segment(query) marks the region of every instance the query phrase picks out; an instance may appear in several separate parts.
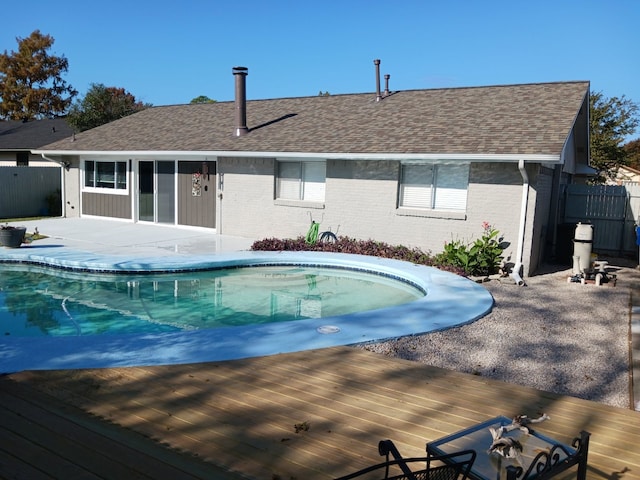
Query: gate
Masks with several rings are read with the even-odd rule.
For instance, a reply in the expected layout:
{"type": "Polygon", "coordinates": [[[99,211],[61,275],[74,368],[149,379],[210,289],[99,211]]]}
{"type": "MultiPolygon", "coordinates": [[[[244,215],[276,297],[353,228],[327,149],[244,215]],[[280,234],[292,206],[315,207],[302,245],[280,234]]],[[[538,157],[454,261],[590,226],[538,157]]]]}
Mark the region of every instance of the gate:
{"type": "Polygon", "coordinates": [[[564,213],[562,217],[562,223],[566,226],[575,226],[578,222],[591,223],[594,227],[593,252],[615,256],[633,255],[637,254],[635,227],[640,217],[640,186],[635,184],[619,186],[570,184],[565,186],[564,199],[564,213]]]}

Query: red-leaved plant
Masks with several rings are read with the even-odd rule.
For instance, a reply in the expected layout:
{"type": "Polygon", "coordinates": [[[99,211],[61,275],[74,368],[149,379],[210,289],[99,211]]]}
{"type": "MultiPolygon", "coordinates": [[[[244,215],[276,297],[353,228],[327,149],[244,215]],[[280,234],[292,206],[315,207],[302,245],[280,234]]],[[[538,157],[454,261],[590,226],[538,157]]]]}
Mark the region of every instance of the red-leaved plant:
{"type": "Polygon", "coordinates": [[[254,242],[250,249],[256,251],[315,251],[365,255],[400,260],[422,265],[432,266],[461,275],[466,275],[465,270],[457,266],[444,264],[438,265],[434,257],[418,248],[411,248],[400,245],[396,246],[373,240],[359,240],[344,236],[338,236],[335,241],[320,241],[310,245],[303,236],[293,239],[268,238],[254,242]]]}

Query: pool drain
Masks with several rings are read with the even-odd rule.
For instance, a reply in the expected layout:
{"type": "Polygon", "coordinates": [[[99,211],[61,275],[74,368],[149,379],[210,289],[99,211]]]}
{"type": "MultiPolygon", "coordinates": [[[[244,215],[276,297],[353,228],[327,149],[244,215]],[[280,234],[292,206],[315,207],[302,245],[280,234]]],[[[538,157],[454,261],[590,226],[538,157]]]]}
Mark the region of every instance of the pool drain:
{"type": "Polygon", "coordinates": [[[325,325],[317,328],[317,332],[323,334],[332,334],[340,332],[340,328],[336,326],[330,325],[325,325]]]}

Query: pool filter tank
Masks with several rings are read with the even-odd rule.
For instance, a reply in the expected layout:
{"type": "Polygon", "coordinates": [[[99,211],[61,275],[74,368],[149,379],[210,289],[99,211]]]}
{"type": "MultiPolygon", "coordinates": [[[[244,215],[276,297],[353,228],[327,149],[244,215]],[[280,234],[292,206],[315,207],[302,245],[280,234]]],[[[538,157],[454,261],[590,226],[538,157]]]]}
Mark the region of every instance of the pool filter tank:
{"type": "Polygon", "coordinates": [[[593,238],[593,225],[577,223],[574,238],[573,269],[573,274],[578,274],[589,271],[591,268],[591,258],[593,238]]]}

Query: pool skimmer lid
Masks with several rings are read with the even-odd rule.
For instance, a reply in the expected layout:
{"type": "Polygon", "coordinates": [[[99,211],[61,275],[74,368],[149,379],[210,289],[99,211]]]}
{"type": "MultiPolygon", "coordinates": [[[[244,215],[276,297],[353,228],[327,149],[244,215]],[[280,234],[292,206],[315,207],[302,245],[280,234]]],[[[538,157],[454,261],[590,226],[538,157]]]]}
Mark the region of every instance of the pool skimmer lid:
{"type": "Polygon", "coordinates": [[[316,329],[318,333],[325,334],[332,334],[340,332],[340,328],[336,326],[330,325],[323,325],[325,326],[321,326],[316,329]]]}

